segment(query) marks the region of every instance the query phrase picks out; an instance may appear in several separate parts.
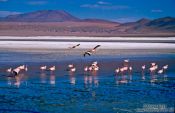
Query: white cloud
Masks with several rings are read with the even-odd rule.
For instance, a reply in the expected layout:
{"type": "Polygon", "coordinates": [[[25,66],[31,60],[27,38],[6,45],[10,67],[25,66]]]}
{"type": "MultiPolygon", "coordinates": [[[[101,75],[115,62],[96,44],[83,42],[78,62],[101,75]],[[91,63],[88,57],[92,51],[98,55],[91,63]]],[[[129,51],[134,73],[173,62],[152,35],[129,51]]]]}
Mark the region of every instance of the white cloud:
{"type": "Polygon", "coordinates": [[[31,1],[29,2],[28,3],[28,4],[33,5],[43,5],[47,3],[46,1],[31,1]]]}
{"type": "Polygon", "coordinates": [[[112,4],[108,2],[99,1],[96,3],[103,5],[105,5],[112,4]]]}
{"type": "Polygon", "coordinates": [[[79,7],[81,7],[85,8],[98,9],[106,9],[110,10],[111,9],[115,10],[116,9],[128,9],[129,7],[125,5],[116,5],[109,2],[99,1],[94,4],[84,4],[79,7]]]}
{"type": "Polygon", "coordinates": [[[21,12],[17,12],[9,11],[0,11],[0,17],[5,17],[9,15],[21,14],[21,12]]]}
{"type": "Polygon", "coordinates": [[[154,13],[160,13],[164,11],[159,9],[158,9],[154,9],[150,11],[154,13]]]}
{"type": "Polygon", "coordinates": [[[106,4],[102,4],[96,3],[98,4],[84,4],[79,7],[88,8],[104,9],[127,9],[130,7],[123,5],[114,5],[106,4]]]}
{"type": "Polygon", "coordinates": [[[114,21],[122,23],[130,22],[134,22],[140,19],[139,17],[122,17],[120,18],[112,19],[112,21],[114,21]]]}

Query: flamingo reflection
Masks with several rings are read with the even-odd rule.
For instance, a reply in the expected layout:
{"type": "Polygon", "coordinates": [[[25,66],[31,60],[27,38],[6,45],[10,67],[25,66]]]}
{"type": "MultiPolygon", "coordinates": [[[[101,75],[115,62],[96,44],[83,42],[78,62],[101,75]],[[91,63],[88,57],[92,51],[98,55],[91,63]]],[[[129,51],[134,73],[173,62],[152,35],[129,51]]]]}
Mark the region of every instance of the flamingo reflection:
{"type": "Polygon", "coordinates": [[[15,76],[16,83],[15,81],[14,86],[15,84],[18,88],[19,87],[21,83],[21,79],[20,76],[15,76]]]}
{"type": "Polygon", "coordinates": [[[128,80],[125,78],[128,76],[125,75],[121,75],[123,76],[115,76],[115,81],[116,79],[115,83],[118,84],[123,84],[128,83],[128,80]]]}
{"type": "Polygon", "coordinates": [[[46,73],[43,73],[43,71],[40,75],[41,84],[42,83],[46,83],[46,73]]]}
{"type": "Polygon", "coordinates": [[[97,74],[98,76],[97,71],[92,71],[90,74],[90,75],[85,74],[84,77],[84,84],[86,88],[88,87],[92,87],[93,84],[96,88],[97,87],[99,86],[99,80],[97,74]]]}
{"type": "Polygon", "coordinates": [[[75,72],[69,71],[70,83],[70,84],[75,85],[76,83],[76,79],[74,73],[75,72]]]}
{"type": "Polygon", "coordinates": [[[145,73],[146,65],[142,65],[141,69],[142,69],[141,73],[142,77],[142,80],[145,80],[145,73]]]}
{"type": "Polygon", "coordinates": [[[92,73],[94,84],[97,88],[99,84],[98,76],[96,75],[98,74],[97,71],[93,71],[92,73]]]}
{"type": "Polygon", "coordinates": [[[142,80],[145,80],[145,72],[143,70],[141,76],[142,74],[142,80]]]}
{"type": "Polygon", "coordinates": [[[11,86],[12,84],[12,78],[11,77],[7,77],[7,84],[11,86]]]}
{"type": "Polygon", "coordinates": [[[51,85],[55,85],[55,74],[51,73],[50,78],[50,83],[51,85]]]}

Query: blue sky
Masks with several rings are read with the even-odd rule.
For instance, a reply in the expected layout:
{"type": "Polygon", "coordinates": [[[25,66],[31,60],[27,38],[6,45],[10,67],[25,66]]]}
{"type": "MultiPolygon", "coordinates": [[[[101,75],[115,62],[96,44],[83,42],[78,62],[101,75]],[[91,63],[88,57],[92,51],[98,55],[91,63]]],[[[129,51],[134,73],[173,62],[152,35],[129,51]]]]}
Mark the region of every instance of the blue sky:
{"type": "Polygon", "coordinates": [[[151,19],[169,16],[175,17],[175,0],[0,0],[0,17],[2,17],[13,14],[17,14],[21,13],[34,11],[39,10],[64,10],[79,18],[94,18],[105,19],[122,22],[134,21],[139,19],[142,18],[149,18],[151,19]]]}

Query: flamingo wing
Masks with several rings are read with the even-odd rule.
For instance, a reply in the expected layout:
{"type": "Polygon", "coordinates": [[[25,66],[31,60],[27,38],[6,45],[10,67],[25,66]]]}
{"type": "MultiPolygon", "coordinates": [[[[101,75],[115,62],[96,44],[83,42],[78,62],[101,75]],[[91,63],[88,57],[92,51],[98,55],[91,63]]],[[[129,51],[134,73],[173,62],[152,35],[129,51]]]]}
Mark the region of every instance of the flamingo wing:
{"type": "Polygon", "coordinates": [[[75,45],[78,46],[80,46],[80,44],[75,45]]]}
{"type": "Polygon", "coordinates": [[[98,45],[93,48],[94,49],[96,49],[102,45],[98,45]]]}

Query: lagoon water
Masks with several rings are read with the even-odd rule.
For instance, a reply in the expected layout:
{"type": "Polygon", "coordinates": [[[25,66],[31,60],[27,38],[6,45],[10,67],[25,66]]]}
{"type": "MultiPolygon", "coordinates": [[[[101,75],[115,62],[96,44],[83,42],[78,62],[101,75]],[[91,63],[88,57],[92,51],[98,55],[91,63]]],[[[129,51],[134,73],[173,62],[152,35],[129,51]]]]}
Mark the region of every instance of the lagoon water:
{"type": "Polygon", "coordinates": [[[83,113],[125,113],[142,112],[140,111],[151,112],[158,110],[161,112],[167,112],[174,113],[175,93],[175,54],[169,54],[129,55],[99,56],[84,58],[81,56],[68,56],[64,58],[60,58],[58,54],[54,53],[45,54],[37,53],[9,52],[1,51],[0,58],[0,112],[5,113],[11,112],[16,113],[34,113],[32,112],[41,113],[83,113]],[[115,68],[121,66],[126,58],[130,58],[130,63],[133,67],[133,73],[126,73],[122,76],[114,73],[115,68]],[[10,67],[14,68],[15,66],[25,64],[29,67],[27,72],[21,72],[17,77],[8,77],[9,74],[4,70],[10,67]],[[152,74],[147,70],[151,62],[156,62],[159,66],[159,70],[164,64],[169,64],[169,69],[163,74],[158,74],[156,73],[152,74]],[[93,62],[98,60],[100,69],[98,72],[89,72],[85,73],[83,70],[84,66],[93,62]],[[56,72],[40,71],[39,68],[41,65],[45,65],[49,66],[56,65],[56,72]],[[72,62],[77,67],[77,71],[74,73],[67,72],[65,67],[72,62]],[[147,68],[143,74],[141,71],[141,65],[146,64],[147,68]]]}

